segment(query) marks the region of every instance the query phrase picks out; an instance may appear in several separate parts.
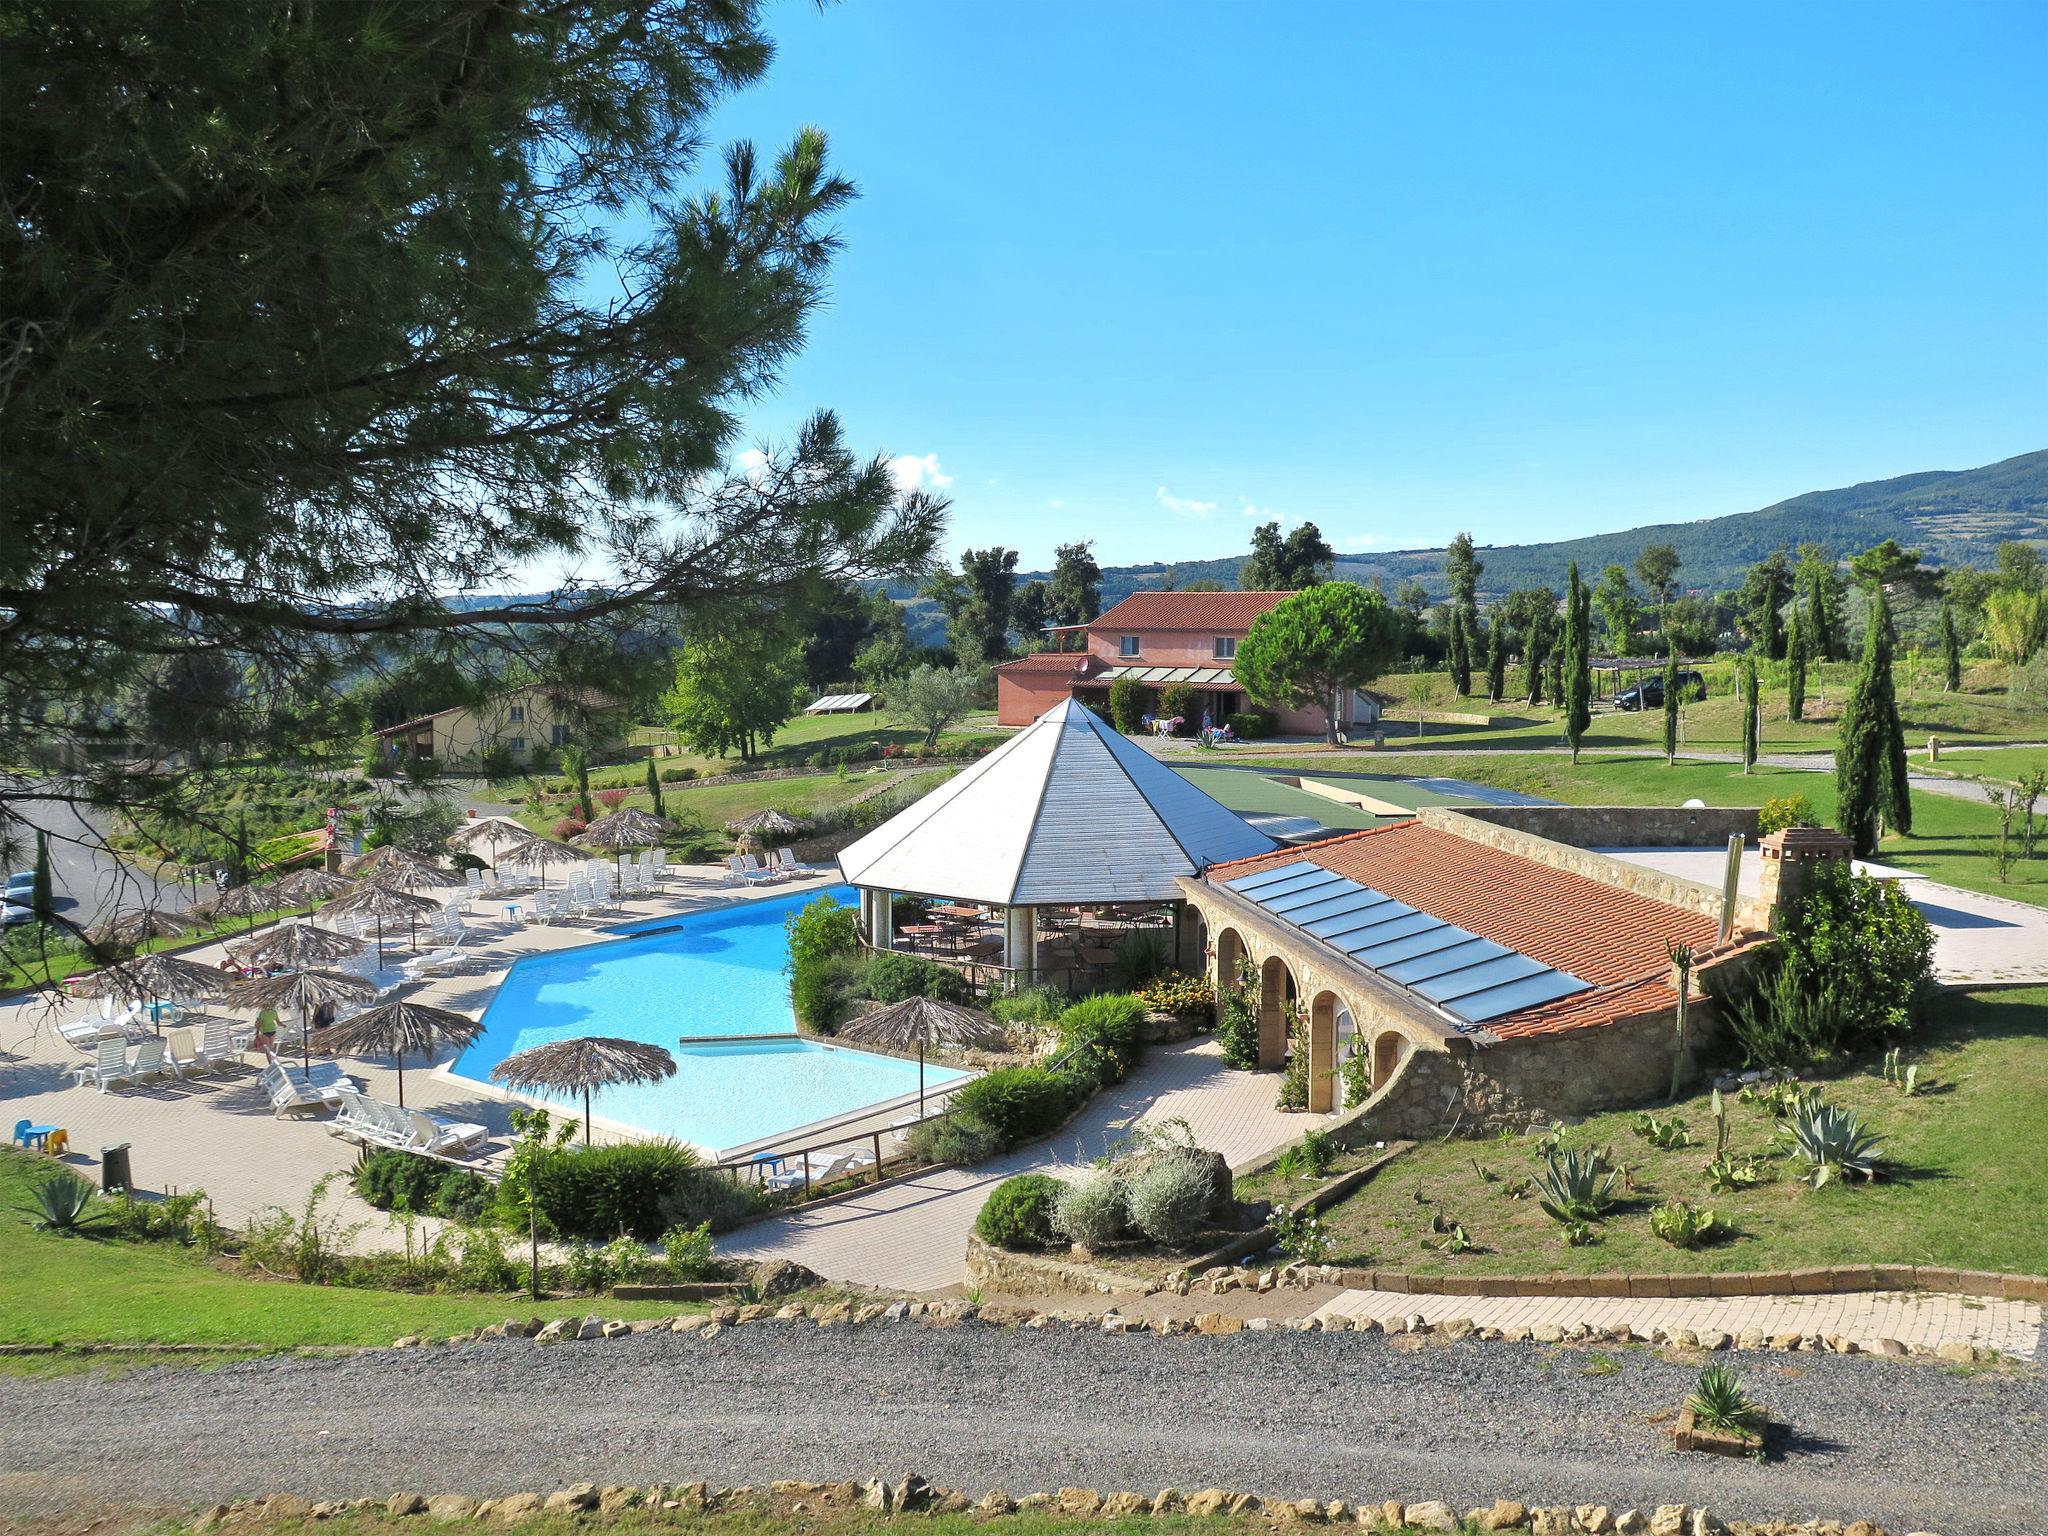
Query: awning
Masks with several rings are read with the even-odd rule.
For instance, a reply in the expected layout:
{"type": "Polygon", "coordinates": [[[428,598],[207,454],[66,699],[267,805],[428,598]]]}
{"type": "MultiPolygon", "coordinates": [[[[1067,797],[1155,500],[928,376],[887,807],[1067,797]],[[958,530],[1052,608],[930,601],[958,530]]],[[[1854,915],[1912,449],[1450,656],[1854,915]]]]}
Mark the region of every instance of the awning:
{"type": "Polygon", "coordinates": [[[1228,668],[1170,667],[1115,667],[1101,674],[1090,681],[1114,681],[1127,679],[1146,684],[1177,684],[1233,688],[1237,686],[1233,670],[1228,668]]]}

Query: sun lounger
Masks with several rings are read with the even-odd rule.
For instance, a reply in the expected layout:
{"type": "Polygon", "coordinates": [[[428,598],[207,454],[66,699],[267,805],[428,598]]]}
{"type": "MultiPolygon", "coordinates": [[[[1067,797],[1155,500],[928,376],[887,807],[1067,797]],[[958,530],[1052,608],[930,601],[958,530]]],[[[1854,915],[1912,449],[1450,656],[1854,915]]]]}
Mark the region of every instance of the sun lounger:
{"type": "Polygon", "coordinates": [[[262,1069],[261,1080],[271,1100],[274,1114],[279,1116],[316,1113],[339,1104],[343,1096],[355,1092],[358,1085],[333,1062],[318,1063],[309,1070],[272,1062],[262,1069]]]}
{"type": "Polygon", "coordinates": [[[403,963],[401,968],[407,979],[418,979],[443,972],[462,958],[460,951],[451,947],[445,947],[427,955],[417,957],[403,963]]]}
{"type": "Polygon", "coordinates": [[[457,1152],[468,1153],[488,1138],[488,1128],[478,1123],[457,1121],[409,1109],[402,1112],[411,1123],[412,1141],[407,1150],[433,1155],[449,1155],[457,1152]]]}
{"type": "Polygon", "coordinates": [[[90,1084],[103,1093],[115,1083],[130,1083],[176,1071],[166,1056],[163,1040],[153,1038],[137,1045],[130,1056],[123,1039],[113,1038],[99,1041],[95,1062],[90,1066],[74,1069],[73,1077],[81,1085],[90,1084]]]}

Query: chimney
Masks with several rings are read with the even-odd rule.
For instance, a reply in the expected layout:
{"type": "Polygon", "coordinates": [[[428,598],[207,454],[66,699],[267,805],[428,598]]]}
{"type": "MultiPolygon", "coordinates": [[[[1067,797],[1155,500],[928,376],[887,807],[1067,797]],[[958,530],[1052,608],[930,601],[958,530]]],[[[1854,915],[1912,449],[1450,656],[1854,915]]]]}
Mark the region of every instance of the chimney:
{"type": "Polygon", "coordinates": [[[1808,870],[1822,861],[1850,862],[1853,845],[1847,836],[1828,828],[1787,827],[1760,839],[1761,859],[1760,896],[1770,911],[1770,925],[1774,931],[1783,927],[1781,916],[1795,906],[1803,894],[1808,870]]]}

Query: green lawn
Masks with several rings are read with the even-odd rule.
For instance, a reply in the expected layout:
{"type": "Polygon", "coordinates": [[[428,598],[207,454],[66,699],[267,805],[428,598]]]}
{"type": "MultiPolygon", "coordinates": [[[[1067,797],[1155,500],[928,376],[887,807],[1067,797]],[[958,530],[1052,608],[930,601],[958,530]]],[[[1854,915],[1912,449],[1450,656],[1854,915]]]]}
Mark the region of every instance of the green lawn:
{"type": "MultiPolygon", "coordinates": [[[[912,747],[922,742],[923,732],[894,722],[887,714],[873,712],[847,715],[798,716],[776,732],[774,743],[750,766],[779,767],[798,766],[813,753],[827,748],[872,742],[912,747]]],[[[706,777],[742,766],[737,759],[721,759],[685,751],[657,759],[659,768],[693,768],[706,777]]],[[[644,780],[645,762],[636,762],[591,770],[592,787],[639,785],[644,780]]],[[[994,730],[992,717],[965,720],[959,729],[941,734],[942,745],[971,740],[997,742],[1006,738],[994,730]]],[[[673,744],[673,733],[653,727],[639,727],[629,733],[630,740],[639,745],[673,744]]]]}
{"type": "MultiPolygon", "coordinates": [[[[1774,1122],[1763,1109],[1728,1098],[1731,1151],[1764,1157],[1774,1181],[1736,1194],[1713,1193],[1702,1168],[1713,1155],[1715,1125],[1704,1093],[1674,1106],[1694,1143],[1661,1151],[1631,1132],[1632,1112],[1593,1116],[1566,1130],[1566,1146],[1609,1147],[1636,1185],[1589,1247],[1567,1248],[1532,1192],[1513,1199],[1510,1193],[1542,1166],[1532,1140],[1426,1142],[1394,1163],[1324,1217],[1336,1241],[1332,1262],[1429,1273],[1746,1271],[1860,1263],[1908,1263],[2048,1275],[2048,1138],[2048,988],[1936,996],[1904,1050],[1904,1063],[1919,1065],[1919,1090],[1910,1098],[1882,1081],[1873,1055],[1821,1080],[1827,1101],[1855,1110],[1881,1136],[1893,1169],[1878,1183],[1809,1189],[1773,1143],[1774,1122]],[[1650,1230],[1649,1210],[1670,1197],[1710,1207],[1736,1226],[1732,1240],[1690,1252],[1662,1242],[1650,1230]],[[1454,1256],[1441,1252],[1437,1222],[1463,1227],[1475,1250],[1454,1256]]],[[[1310,1186],[1269,1174],[1239,1185],[1244,1197],[1296,1198],[1310,1186]]]]}
{"type": "Polygon", "coordinates": [[[2033,746],[2008,748],[1966,749],[1950,752],[1945,749],[1937,764],[1927,764],[1923,753],[1915,753],[1913,761],[1915,769],[1964,777],[2015,781],[2024,773],[2048,768],[2048,748],[2033,746]]]}
{"type": "MultiPolygon", "coordinates": [[[[835,772],[774,779],[750,780],[692,788],[685,785],[663,785],[665,810],[671,818],[693,817],[710,833],[721,836],[725,822],[765,809],[778,809],[799,818],[812,818],[845,805],[885,779],[862,768],[850,768],[844,779],[835,772]]],[[[570,812],[574,799],[550,802],[544,810],[521,805],[517,814],[525,824],[545,832],[570,812]]],[[[954,771],[951,767],[937,767],[924,771],[893,775],[886,780],[893,785],[913,784],[929,791],[954,771]]],[[[620,806],[652,810],[651,798],[643,791],[630,793],[620,806]]]]}
{"type": "MultiPolygon", "coordinates": [[[[25,930],[17,930],[13,942],[0,958],[0,990],[56,982],[76,972],[93,968],[82,949],[74,944],[53,942],[46,951],[31,950],[25,930]]],[[[305,908],[289,908],[249,917],[236,916],[193,927],[180,937],[151,940],[136,949],[140,954],[195,945],[214,938],[242,936],[256,926],[303,913],[305,908]]]]}
{"type": "Polygon", "coordinates": [[[408,1332],[441,1337],[511,1317],[602,1314],[627,1319],[688,1311],[682,1304],[578,1300],[533,1302],[522,1295],[417,1295],[254,1279],[178,1246],[36,1232],[21,1207],[30,1181],[50,1166],[47,1159],[0,1149],[0,1342],[255,1344],[266,1347],[384,1345],[408,1332]]]}

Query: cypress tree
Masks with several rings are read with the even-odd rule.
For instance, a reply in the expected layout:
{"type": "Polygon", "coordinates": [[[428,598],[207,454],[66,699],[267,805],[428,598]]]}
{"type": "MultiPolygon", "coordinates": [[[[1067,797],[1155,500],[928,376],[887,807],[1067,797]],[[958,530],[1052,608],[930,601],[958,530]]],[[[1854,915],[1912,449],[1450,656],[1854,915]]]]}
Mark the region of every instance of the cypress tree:
{"type": "Polygon", "coordinates": [[[1911,809],[1903,734],[1898,714],[1892,668],[1892,633],[1888,604],[1881,590],[1873,591],[1861,670],[1844,709],[1836,753],[1837,827],[1851,839],[1856,857],[1871,858],[1877,852],[1881,824],[1898,832],[1911,832],[1911,809]]]}
{"type": "Polygon", "coordinates": [[[1959,692],[1961,685],[1961,661],[1959,640],[1952,605],[1945,594],[1941,603],[1939,624],[1944,673],[1944,692],[1959,692]]]}
{"type": "Polygon", "coordinates": [[[1525,690],[1528,702],[1533,705],[1543,702],[1543,666],[1546,656],[1546,626],[1542,615],[1531,615],[1525,640],[1525,690]]]}
{"type": "Polygon", "coordinates": [[[1809,650],[1815,658],[1824,661],[1835,658],[1841,638],[1833,632],[1832,616],[1823,572],[1816,567],[1810,573],[1808,587],[1809,650]]]}
{"type": "Polygon", "coordinates": [[[48,848],[47,834],[39,830],[36,835],[36,855],[31,892],[30,908],[36,920],[48,922],[52,910],[53,894],[48,848]]]}
{"type": "Polygon", "coordinates": [[[1500,702],[1504,692],[1506,663],[1504,625],[1497,615],[1489,627],[1488,682],[1490,700],[1500,702]]]}
{"type": "Polygon", "coordinates": [[[1803,718],[1806,682],[1807,648],[1798,608],[1794,605],[1788,629],[1786,654],[1787,668],[1787,698],[1788,720],[1799,723],[1803,718]]]}
{"type": "Polygon", "coordinates": [[[1743,770],[1746,775],[1753,773],[1759,750],[1761,701],[1758,669],[1755,655],[1744,656],[1740,665],[1740,688],[1744,711],[1742,752],[1743,770]]]}
{"type": "Polygon", "coordinates": [[[1547,662],[1549,674],[1548,691],[1551,702],[1562,706],[1565,701],[1566,650],[1562,644],[1553,644],[1547,662]]]}
{"type": "Polygon", "coordinates": [[[1449,663],[1455,693],[1461,698],[1469,695],[1471,682],[1471,660],[1462,607],[1454,603],[1451,608],[1449,618],[1449,663]]]}
{"type": "Polygon", "coordinates": [[[1674,766],[1678,740],[1679,712],[1679,693],[1678,668],[1675,647],[1667,647],[1667,664],[1663,676],[1663,743],[1668,766],[1674,766]]]}
{"type": "Polygon", "coordinates": [[[663,793],[656,767],[654,757],[650,754],[646,767],[646,787],[650,797],[654,814],[658,816],[665,816],[663,793]]]}
{"type": "Polygon", "coordinates": [[[1591,684],[1591,593],[1582,581],[1575,560],[1568,569],[1567,603],[1563,693],[1566,733],[1574,763],[1578,762],[1583,735],[1590,722],[1591,684]]]}

